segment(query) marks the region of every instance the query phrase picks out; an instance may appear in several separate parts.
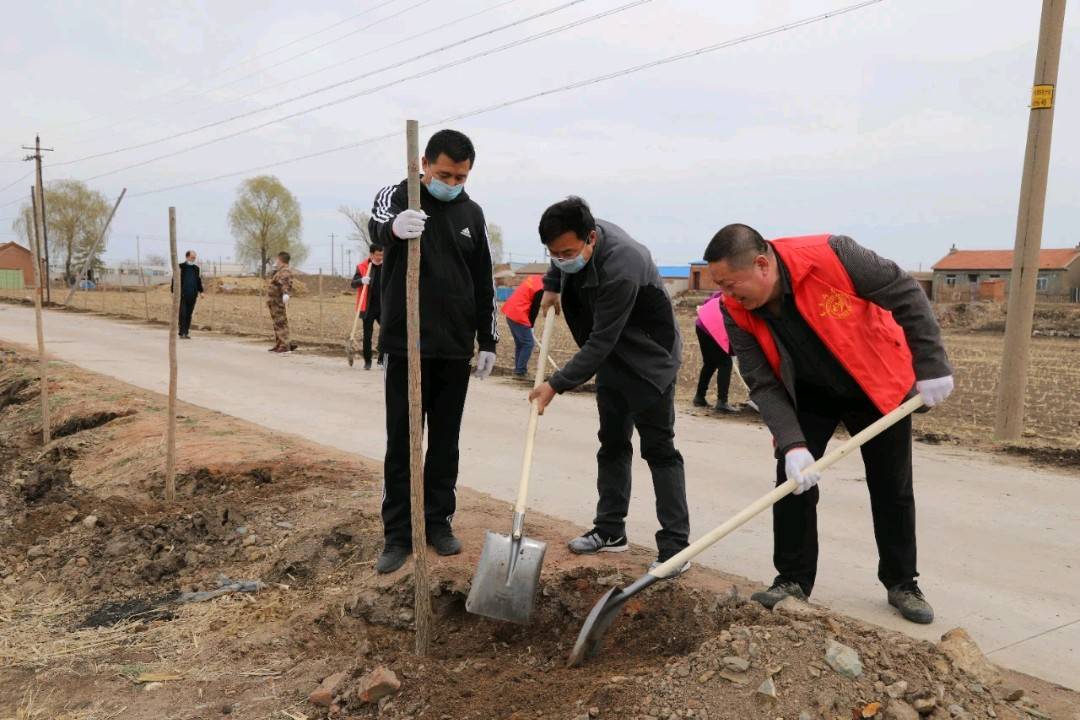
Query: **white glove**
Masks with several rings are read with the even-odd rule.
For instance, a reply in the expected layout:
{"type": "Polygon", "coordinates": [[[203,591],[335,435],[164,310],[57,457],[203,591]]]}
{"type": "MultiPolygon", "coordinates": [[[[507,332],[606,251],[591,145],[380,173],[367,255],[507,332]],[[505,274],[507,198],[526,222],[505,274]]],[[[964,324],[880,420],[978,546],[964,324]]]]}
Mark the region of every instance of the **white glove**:
{"type": "Polygon", "coordinates": [[[394,219],[392,223],[392,233],[401,240],[408,240],[419,238],[423,232],[427,215],[421,211],[408,209],[399,213],[394,219]]]}
{"type": "Polygon", "coordinates": [[[370,284],[372,279],[368,276],[364,276],[361,280],[361,284],[366,286],[370,284]]]}
{"type": "Polygon", "coordinates": [[[916,386],[917,391],[923,396],[924,404],[928,407],[933,407],[945,401],[952,392],[954,388],[954,381],[952,376],[948,375],[940,378],[917,381],[916,386]]]}
{"type": "Polygon", "coordinates": [[[816,460],[806,448],[793,448],[785,454],[785,470],[787,478],[796,481],[798,486],[793,494],[799,495],[813,487],[820,481],[820,474],[816,472],[805,472],[816,460]]]}
{"type": "Polygon", "coordinates": [[[473,374],[476,379],[483,380],[490,376],[495,366],[496,357],[495,353],[487,351],[480,351],[477,360],[476,368],[473,374]]]}
{"type": "Polygon", "coordinates": [[[290,296],[287,293],[282,295],[282,298],[283,304],[288,304],[290,296]]]}

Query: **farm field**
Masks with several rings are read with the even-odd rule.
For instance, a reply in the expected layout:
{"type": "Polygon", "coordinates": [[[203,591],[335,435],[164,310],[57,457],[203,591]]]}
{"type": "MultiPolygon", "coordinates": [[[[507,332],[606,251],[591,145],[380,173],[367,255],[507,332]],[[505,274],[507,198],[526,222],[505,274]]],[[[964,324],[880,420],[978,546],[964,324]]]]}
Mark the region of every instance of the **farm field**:
{"type": "MultiPolygon", "coordinates": [[[[1080,465],[1080,337],[1037,336],[1032,339],[1024,440],[1004,450],[1057,464],[1080,465]]],[[[946,310],[944,337],[957,382],[957,391],[943,407],[915,417],[916,436],[931,443],[956,443],[971,447],[991,447],[998,375],[1004,340],[1001,332],[974,332],[958,326],[955,309],[946,310]]],[[[308,293],[291,300],[288,309],[291,335],[295,342],[327,346],[327,351],[336,352],[348,336],[353,320],[353,295],[342,291],[317,296],[312,278],[305,277],[308,293]]],[[[209,292],[196,305],[193,326],[198,330],[271,337],[272,329],[264,298],[259,295],[209,292]]],[[[147,292],[93,291],[77,293],[72,303],[73,309],[167,323],[172,300],[166,287],[147,292]]],[[[684,362],[680,372],[677,397],[688,410],[702,362],[695,337],[693,309],[683,307],[678,310],[684,341],[684,362]]],[[[553,338],[552,360],[561,366],[577,349],[567,327],[560,319],[553,338]]],[[[512,364],[513,344],[505,323],[501,324],[497,371],[508,372],[512,364]]],[[[745,388],[733,377],[730,400],[737,404],[746,400],[745,388]]],[[[23,299],[26,292],[0,291],[0,297],[23,299]]],[[[728,420],[756,422],[756,415],[748,413],[728,420]]],[[[981,319],[991,311],[974,309],[966,313],[981,319]]],[[[1070,314],[1056,320],[1056,328],[1072,322],[1070,314]]]]}

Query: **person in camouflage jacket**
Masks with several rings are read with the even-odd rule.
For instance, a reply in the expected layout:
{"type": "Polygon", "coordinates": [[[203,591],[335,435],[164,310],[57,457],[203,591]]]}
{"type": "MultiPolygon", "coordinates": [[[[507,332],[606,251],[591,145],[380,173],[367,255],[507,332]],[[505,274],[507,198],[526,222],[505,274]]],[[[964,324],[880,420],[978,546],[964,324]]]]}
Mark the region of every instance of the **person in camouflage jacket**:
{"type": "Polygon", "coordinates": [[[268,298],[267,303],[273,324],[275,337],[275,345],[269,352],[282,353],[287,353],[291,351],[287,316],[286,309],[292,290],[292,273],[289,263],[291,258],[288,252],[281,252],[276,257],[274,269],[268,285],[267,294],[268,298]]]}

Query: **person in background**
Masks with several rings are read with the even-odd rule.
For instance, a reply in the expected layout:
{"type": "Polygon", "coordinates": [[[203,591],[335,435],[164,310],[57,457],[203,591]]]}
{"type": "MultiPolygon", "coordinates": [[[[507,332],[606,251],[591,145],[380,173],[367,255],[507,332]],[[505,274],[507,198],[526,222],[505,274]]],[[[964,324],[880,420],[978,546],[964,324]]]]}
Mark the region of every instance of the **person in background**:
{"type": "Polygon", "coordinates": [[[204,291],[199,267],[196,263],[197,256],[194,250],[188,250],[185,255],[185,261],[179,265],[180,283],[180,299],[178,336],[183,339],[190,339],[189,331],[195,306],[198,298],[204,291]]]}
{"type": "MultiPolygon", "coordinates": [[[[381,277],[384,252],[383,246],[373,242],[369,249],[369,257],[358,264],[350,286],[357,290],[356,307],[362,316],[364,370],[370,370],[372,366],[372,338],[375,322],[379,320],[381,309],[381,277]],[[368,288],[366,294],[362,291],[364,287],[368,288]]],[[[377,342],[378,367],[383,367],[381,342],[377,342]]]]}
{"type": "Polygon", "coordinates": [[[697,407],[708,407],[706,394],[714,372],[717,378],[717,400],[714,411],[730,414],[736,413],[737,409],[728,402],[732,367],[731,348],[721,308],[722,293],[717,292],[698,308],[695,329],[699,344],[703,363],[693,404],[697,407]]]}
{"type": "Polygon", "coordinates": [[[486,380],[494,368],[498,335],[498,315],[487,226],[481,206],[464,190],[477,156],[472,141],[461,132],[445,129],[432,134],[423,153],[419,211],[409,209],[407,180],[378,191],[372,209],[371,239],[385,247],[380,333],[385,362],[384,394],[387,444],[385,457],[382,514],[385,545],[374,566],[378,573],[390,573],[401,567],[412,552],[408,378],[408,353],[420,351],[423,415],[428,437],[424,468],[424,506],[427,541],[440,556],[460,554],[462,545],[452,532],[460,456],[459,440],[473,354],[478,359],[473,377],[486,380]],[[406,280],[409,240],[420,241],[420,348],[408,346],[406,320],[406,280]]]}
{"type": "MultiPolygon", "coordinates": [[[[533,330],[539,311],[543,288],[543,282],[540,276],[532,275],[527,277],[514,291],[503,305],[501,310],[505,317],[515,344],[514,375],[520,378],[527,376],[528,365],[535,343],[533,330]]],[[[540,358],[539,362],[545,362],[546,358],[540,358]]]]}
{"type": "Polygon", "coordinates": [[[273,324],[275,336],[275,344],[269,352],[284,354],[291,352],[288,323],[286,309],[292,290],[292,272],[289,264],[291,257],[288,252],[280,252],[275,258],[272,275],[268,285],[268,299],[267,303],[273,324]]]}

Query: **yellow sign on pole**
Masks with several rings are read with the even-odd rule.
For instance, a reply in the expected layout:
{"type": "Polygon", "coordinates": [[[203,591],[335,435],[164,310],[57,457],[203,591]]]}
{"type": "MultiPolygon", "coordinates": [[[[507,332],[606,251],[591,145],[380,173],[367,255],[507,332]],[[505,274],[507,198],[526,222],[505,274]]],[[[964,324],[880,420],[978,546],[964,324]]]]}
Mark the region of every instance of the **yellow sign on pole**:
{"type": "Polygon", "coordinates": [[[1049,109],[1053,107],[1054,93],[1055,86],[1051,84],[1043,84],[1033,86],[1031,103],[1031,109],[1049,109]]]}

